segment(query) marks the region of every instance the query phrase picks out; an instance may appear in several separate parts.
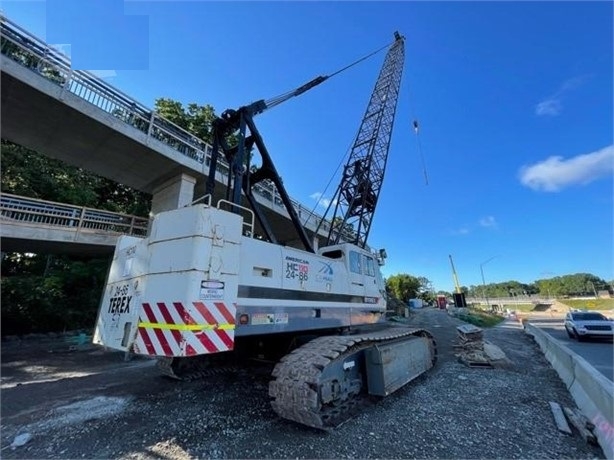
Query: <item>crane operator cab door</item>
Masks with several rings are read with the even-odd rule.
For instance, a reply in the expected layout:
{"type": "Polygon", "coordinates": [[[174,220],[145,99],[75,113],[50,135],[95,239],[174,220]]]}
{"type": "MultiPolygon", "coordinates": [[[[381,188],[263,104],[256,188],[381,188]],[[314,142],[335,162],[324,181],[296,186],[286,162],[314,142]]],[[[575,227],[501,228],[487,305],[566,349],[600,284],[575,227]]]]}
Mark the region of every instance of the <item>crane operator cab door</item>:
{"type": "Polygon", "coordinates": [[[350,288],[352,295],[363,297],[365,296],[365,278],[363,265],[365,261],[363,259],[363,253],[350,249],[348,252],[350,288]]]}
{"type": "Polygon", "coordinates": [[[373,296],[377,297],[382,288],[383,280],[381,280],[381,275],[379,271],[379,267],[372,256],[362,254],[362,266],[364,279],[365,291],[365,296],[373,296]]]}

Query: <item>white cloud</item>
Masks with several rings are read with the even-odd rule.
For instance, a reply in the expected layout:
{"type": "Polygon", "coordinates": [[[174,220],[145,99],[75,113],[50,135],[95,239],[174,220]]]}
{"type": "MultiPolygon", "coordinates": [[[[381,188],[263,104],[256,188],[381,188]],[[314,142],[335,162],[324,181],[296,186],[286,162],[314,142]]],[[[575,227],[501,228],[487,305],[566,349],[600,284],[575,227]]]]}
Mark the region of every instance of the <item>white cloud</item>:
{"type": "Polygon", "coordinates": [[[548,99],[541,102],[536,106],[535,113],[540,116],[546,115],[555,116],[559,114],[562,109],[562,105],[560,100],[556,99],[548,99]]]}
{"type": "Polygon", "coordinates": [[[496,228],[498,225],[495,218],[492,216],[488,216],[481,218],[479,221],[479,225],[483,227],[492,228],[496,228]]]}
{"type": "Polygon", "coordinates": [[[539,116],[555,116],[559,115],[563,108],[562,101],[564,94],[581,86],[588,77],[585,75],[571,78],[562,83],[557,91],[551,96],[546,98],[538,103],[535,108],[535,114],[539,116]]]}
{"type": "MultiPolygon", "coordinates": [[[[327,208],[330,204],[332,199],[328,198],[322,196],[324,195],[320,192],[314,192],[314,193],[310,195],[310,197],[318,202],[317,204],[322,207],[327,208]]],[[[334,200],[332,204],[336,204],[336,200],[334,200]]]]}
{"type": "Polygon", "coordinates": [[[532,165],[522,167],[520,171],[520,180],[522,184],[532,189],[540,191],[555,192],[572,185],[578,184],[585,185],[601,177],[612,175],[614,171],[614,144],[600,150],[566,159],[560,156],[551,156],[545,160],[532,165]]]}
{"type": "Polygon", "coordinates": [[[118,76],[115,70],[87,70],[91,73],[100,78],[110,78],[118,76]]]}
{"type": "Polygon", "coordinates": [[[468,227],[464,226],[457,229],[453,230],[450,231],[450,234],[455,235],[466,235],[470,233],[470,229],[468,227]]]}
{"type": "Polygon", "coordinates": [[[49,47],[63,54],[69,58],[71,57],[71,44],[50,44],[49,47]]]}

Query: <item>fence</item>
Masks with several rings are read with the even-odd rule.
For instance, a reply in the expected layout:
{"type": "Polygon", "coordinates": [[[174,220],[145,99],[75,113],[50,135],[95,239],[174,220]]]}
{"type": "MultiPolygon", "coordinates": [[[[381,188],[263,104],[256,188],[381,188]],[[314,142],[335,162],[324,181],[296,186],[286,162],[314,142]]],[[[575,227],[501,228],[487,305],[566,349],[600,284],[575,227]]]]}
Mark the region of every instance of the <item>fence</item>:
{"type": "Polygon", "coordinates": [[[83,207],[69,205],[8,194],[3,193],[0,197],[0,215],[3,220],[8,220],[22,223],[63,227],[71,229],[132,235],[133,236],[145,237],[148,229],[149,219],[137,216],[123,214],[83,207]]]}
{"type": "MultiPolygon", "coordinates": [[[[200,164],[209,165],[212,157],[212,146],[120,91],[110,85],[90,72],[79,70],[73,70],[68,57],[4,17],[0,15],[1,53],[12,60],[33,71],[67,91],[84,100],[156,140],[168,146],[200,164]]],[[[270,207],[280,212],[285,209],[276,188],[271,184],[260,183],[254,189],[255,193],[268,202],[270,207]]],[[[291,201],[302,224],[314,230],[323,218],[294,200],[291,201]]],[[[221,155],[218,161],[218,172],[227,177],[231,168],[221,155]]],[[[328,232],[331,224],[326,220],[321,227],[322,231],[328,232]]]]}

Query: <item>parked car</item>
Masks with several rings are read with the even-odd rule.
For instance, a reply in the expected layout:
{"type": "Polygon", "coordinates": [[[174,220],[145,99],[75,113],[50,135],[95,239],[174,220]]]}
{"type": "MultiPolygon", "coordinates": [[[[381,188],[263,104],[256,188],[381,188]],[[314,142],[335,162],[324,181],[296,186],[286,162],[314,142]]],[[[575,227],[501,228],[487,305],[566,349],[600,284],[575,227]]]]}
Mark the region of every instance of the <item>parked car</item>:
{"type": "Polygon", "coordinates": [[[570,338],[575,338],[580,342],[590,337],[599,338],[608,338],[612,339],[614,336],[614,322],[602,314],[597,312],[583,311],[573,311],[568,313],[565,318],[565,328],[567,333],[570,338]]]}

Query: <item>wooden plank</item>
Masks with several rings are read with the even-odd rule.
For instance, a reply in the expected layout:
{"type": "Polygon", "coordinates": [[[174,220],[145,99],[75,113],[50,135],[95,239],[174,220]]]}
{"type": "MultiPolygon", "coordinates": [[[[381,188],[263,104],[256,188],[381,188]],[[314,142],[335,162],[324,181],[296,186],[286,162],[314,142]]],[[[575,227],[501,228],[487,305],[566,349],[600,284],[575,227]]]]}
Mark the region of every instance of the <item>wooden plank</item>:
{"type": "Polygon", "coordinates": [[[590,431],[586,427],[584,419],[578,416],[575,412],[568,408],[564,406],[564,411],[567,418],[571,424],[575,427],[586,442],[592,444],[597,445],[597,441],[595,435],[590,431]]]}
{"type": "Polygon", "coordinates": [[[572,432],[568,424],[562,409],[560,405],[555,402],[551,401],[549,402],[554,419],[557,426],[558,430],[569,435],[572,435],[572,432]]]}
{"type": "Polygon", "coordinates": [[[457,330],[462,333],[467,334],[482,332],[482,329],[474,325],[468,324],[463,324],[465,325],[457,326],[457,330]]]}

